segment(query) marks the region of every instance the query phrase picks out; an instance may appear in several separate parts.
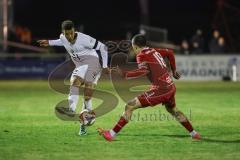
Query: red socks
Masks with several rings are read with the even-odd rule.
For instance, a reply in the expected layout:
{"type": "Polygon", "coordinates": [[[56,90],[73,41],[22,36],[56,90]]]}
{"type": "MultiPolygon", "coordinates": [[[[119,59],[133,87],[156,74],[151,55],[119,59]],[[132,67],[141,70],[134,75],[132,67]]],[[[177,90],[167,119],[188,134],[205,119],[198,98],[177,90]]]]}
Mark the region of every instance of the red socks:
{"type": "Polygon", "coordinates": [[[116,133],[118,133],[128,122],[125,118],[121,116],[121,117],[117,124],[114,126],[113,131],[116,133]]]}
{"type": "MultiPolygon", "coordinates": [[[[112,130],[116,133],[118,133],[128,122],[125,118],[121,116],[120,120],[118,122],[114,127],[112,130]]],[[[194,131],[193,130],[193,128],[190,122],[188,120],[184,122],[180,122],[182,125],[183,126],[190,132],[194,131]]]]}
{"type": "Polygon", "coordinates": [[[183,126],[190,132],[194,131],[193,130],[193,128],[190,122],[188,120],[184,122],[180,122],[182,125],[183,126]]]}

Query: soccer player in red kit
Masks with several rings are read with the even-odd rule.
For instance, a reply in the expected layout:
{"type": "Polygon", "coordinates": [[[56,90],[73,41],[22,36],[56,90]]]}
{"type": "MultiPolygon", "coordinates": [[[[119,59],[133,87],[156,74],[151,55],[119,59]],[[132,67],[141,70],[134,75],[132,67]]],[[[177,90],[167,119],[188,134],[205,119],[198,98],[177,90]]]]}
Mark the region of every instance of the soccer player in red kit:
{"type": "Polygon", "coordinates": [[[116,125],[110,130],[104,130],[99,127],[98,132],[108,141],[112,141],[120,130],[128,123],[134,110],[150,106],[154,106],[160,104],[164,104],[167,111],[177,119],[187,130],[192,138],[199,140],[201,139],[200,134],[195,131],[186,116],[176,107],[175,98],[175,94],[176,90],[174,82],[172,81],[171,74],[168,70],[167,66],[163,58],[166,57],[168,58],[171,66],[172,75],[175,79],[179,79],[180,77],[179,73],[176,71],[175,58],[172,50],[166,49],[150,48],[146,46],[147,41],[144,35],[138,34],[133,37],[132,42],[133,49],[137,56],[136,57],[138,65],[138,69],[131,71],[122,72],[119,68],[114,71],[116,71],[127,79],[130,78],[135,78],[146,75],[151,82],[151,89],[141,94],[128,102],[125,107],[125,111],[116,125]]]}

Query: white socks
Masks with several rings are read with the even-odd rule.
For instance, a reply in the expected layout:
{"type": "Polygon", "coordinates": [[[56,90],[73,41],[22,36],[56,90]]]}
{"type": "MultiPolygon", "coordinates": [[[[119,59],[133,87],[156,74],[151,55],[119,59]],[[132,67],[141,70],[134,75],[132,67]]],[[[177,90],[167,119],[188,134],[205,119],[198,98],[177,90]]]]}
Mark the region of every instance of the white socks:
{"type": "MultiPolygon", "coordinates": [[[[68,95],[69,106],[71,110],[75,112],[76,111],[77,103],[78,105],[79,95],[79,87],[71,86],[70,85],[69,97],[68,95]]],[[[90,110],[88,111],[92,110],[92,101],[91,99],[86,101],[84,99],[83,103],[82,110],[85,109],[90,110]]]]}
{"type": "Polygon", "coordinates": [[[109,131],[111,136],[114,137],[116,136],[116,131],[115,133],[112,129],[109,131]]]}
{"type": "Polygon", "coordinates": [[[79,88],[74,86],[70,86],[70,90],[68,99],[69,103],[69,106],[71,110],[75,112],[76,111],[77,103],[78,105],[79,93],[79,88]]]}
{"type": "Polygon", "coordinates": [[[192,137],[196,135],[197,133],[194,129],[191,133],[190,131],[190,136],[192,137]]]}
{"type": "Polygon", "coordinates": [[[92,110],[92,100],[91,99],[86,101],[84,99],[83,103],[82,110],[84,109],[88,109],[86,110],[90,111],[92,110]]]}

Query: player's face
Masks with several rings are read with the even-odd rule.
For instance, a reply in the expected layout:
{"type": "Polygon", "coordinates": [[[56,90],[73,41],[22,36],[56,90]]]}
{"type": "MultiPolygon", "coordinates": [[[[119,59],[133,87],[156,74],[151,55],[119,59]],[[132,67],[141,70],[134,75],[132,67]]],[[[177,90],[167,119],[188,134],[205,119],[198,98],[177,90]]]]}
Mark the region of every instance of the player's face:
{"type": "Polygon", "coordinates": [[[132,44],[132,47],[135,54],[137,54],[139,51],[139,47],[136,45],[132,44]]]}
{"type": "Polygon", "coordinates": [[[64,30],[63,33],[68,41],[71,43],[74,42],[75,36],[75,31],[73,27],[72,29],[68,30],[64,30]]]}

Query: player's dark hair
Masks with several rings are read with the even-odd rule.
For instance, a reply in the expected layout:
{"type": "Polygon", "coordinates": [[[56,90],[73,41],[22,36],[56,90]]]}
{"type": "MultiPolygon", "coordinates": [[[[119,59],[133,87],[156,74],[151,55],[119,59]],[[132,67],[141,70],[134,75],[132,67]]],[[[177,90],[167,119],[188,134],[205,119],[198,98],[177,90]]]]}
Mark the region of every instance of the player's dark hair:
{"type": "Polygon", "coordinates": [[[74,28],[74,23],[70,20],[66,20],[64,21],[63,21],[61,26],[62,30],[72,30],[70,29],[74,28]]]}
{"type": "Polygon", "coordinates": [[[147,41],[145,36],[142,34],[138,34],[136,35],[132,38],[132,42],[135,46],[136,45],[140,47],[143,47],[147,45],[147,41]]]}

